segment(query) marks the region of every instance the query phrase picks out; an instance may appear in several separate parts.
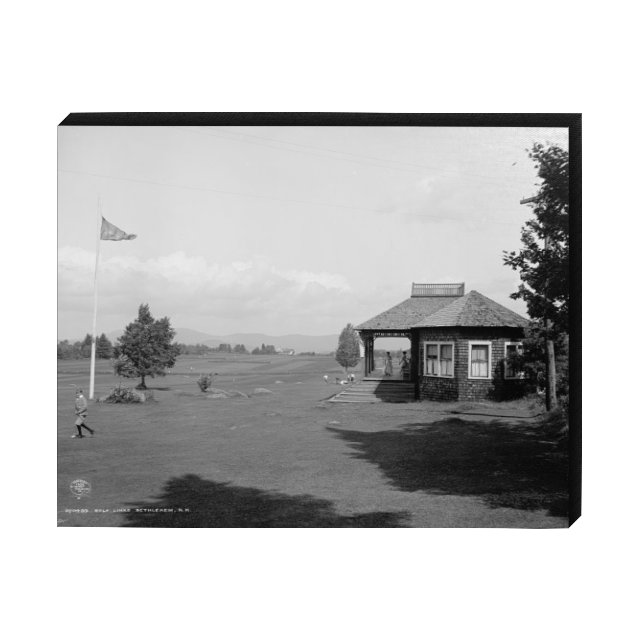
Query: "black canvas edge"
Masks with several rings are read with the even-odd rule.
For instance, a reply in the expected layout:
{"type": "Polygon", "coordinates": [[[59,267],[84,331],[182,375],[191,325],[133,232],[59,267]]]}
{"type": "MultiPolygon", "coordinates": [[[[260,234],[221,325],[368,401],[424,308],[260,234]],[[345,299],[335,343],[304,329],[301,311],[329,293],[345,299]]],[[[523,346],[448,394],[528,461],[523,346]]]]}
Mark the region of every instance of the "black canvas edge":
{"type": "Polygon", "coordinates": [[[582,115],[577,113],[551,114],[507,114],[448,114],[339,113],[302,112],[294,113],[246,112],[121,112],[71,113],[57,126],[392,126],[509,127],[548,127],[569,128],[570,186],[570,354],[569,363],[570,385],[568,485],[569,489],[568,526],[572,526],[581,516],[582,494],[582,416],[581,359],[582,335],[582,293],[581,198],[582,178],[581,151],[582,115]]]}
{"type": "Polygon", "coordinates": [[[463,127],[570,127],[580,121],[580,114],[463,114],[388,113],[306,112],[289,113],[251,112],[221,112],[217,113],[195,112],[114,112],[110,113],[70,113],[58,126],[361,126],[440,126],[463,127]]]}
{"type": "Polygon", "coordinates": [[[582,492],[582,383],[581,377],[582,321],[582,207],[582,149],[581,145],[582,119],[579,115],[569,129],[569,158],[570,176],[569,180],[570,224],[569,234],[570,242],[570,301],[569,320],[570,334],[569,377],[570,381],[569,430],[569,527],[581,516],[582,492]]]}

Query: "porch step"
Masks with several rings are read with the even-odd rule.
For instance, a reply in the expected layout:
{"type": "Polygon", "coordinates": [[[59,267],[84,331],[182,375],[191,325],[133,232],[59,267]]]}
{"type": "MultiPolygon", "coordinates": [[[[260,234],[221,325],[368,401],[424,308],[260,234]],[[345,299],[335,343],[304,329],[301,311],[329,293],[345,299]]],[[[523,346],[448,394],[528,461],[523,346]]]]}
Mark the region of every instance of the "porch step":
{"type": "Polygon", "coordinates": [[[388,402],[393,403],[414,402],[414,387],[413,383],[397,381],[369,379],[365,379],[358,382],[344,391],[340,393],[330,400],[330,402],[369,403],[373,403],[388,402]]]}

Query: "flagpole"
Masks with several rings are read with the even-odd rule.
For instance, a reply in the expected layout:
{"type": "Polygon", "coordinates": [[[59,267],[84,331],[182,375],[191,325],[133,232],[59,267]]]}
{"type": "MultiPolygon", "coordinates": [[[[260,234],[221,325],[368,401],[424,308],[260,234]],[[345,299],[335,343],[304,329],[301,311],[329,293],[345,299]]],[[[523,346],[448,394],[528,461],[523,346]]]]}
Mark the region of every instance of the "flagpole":
{"type": "Polygon", "coordinates": [[[100,197],[98,203],[97,235],[96,244],[96,260],[94,284],[94,305],[93,324],[91,350],[90,386],[89,399],[94,399],[94,394],[95,366],[96,348],[97,302],[98,304],[98,277],[99,255],[102,216],[101,214],[100,197]]]}

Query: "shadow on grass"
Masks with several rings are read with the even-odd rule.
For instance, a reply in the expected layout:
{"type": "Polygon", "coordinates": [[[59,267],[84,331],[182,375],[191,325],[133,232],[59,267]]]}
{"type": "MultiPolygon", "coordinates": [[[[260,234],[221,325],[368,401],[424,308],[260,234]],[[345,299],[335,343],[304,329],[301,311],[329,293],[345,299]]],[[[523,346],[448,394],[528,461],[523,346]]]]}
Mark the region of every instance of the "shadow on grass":
{"type": "Polygon", "coordinates": [[[402,424],[392,431],[372,432],[350,431],[328,427],[327,429],[346,441],[355,449],[354,457],[377,465],[397,489],[405,491],[424,491],[434,494],[480,497],[492,508],[505,507],[524,510],[546,509],[549,516],[568,517],[568,461],[566,455],[551,442],[545,442],[532,425],[513,425],[502,421],[482,422],[451,418],[431,423],[412,423],[402,424]]]}
{"type": "Polygon", "coordinates": [[[314,527],[355,528],[402,527],[407,514],[400,512],[374,512],[358,514],[353,516],[343,516],[336,513],[330,501],[319,499],[309,495],[290,496],[285,494],[235,486],[230,483],[208,481],[193,473],[169,480],[166,484],[163,494],[153,501],[126,505],[130,508],[150,511],[132,511],[125,514],[126,520],[125,527],[196,528],[289,528],[314,527]],[[156,509],[172,509],[173,512],[151,511],[156,509]]]}
{"type": "Polygon", "coordinates": [[[398,374],[390,377],[384,377],[377,385],[373,391],[373,395],[382,402],[400,404],[411,403],[415,401],[416,387],[414,382],[406,381],[402,380],[398,374]]]}
{"type": "Polygon", "coordinates": [[[513,419],[536,420],[545,415],[540,413],[533,415],[516,415],[498,414],[494,414],[478,412],[471,412],[460,410],[453,410],[449,413],[457,415],[492,417],[507,419],[513,419]]]}

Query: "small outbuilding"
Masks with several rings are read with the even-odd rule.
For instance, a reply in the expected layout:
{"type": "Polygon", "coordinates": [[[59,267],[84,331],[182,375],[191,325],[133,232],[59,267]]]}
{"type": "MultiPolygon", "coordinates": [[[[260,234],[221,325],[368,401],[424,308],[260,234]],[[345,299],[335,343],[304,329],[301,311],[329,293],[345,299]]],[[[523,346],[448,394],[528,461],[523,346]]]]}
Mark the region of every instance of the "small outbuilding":
{"type": "Polygon", "coordinates": [[[373,352],[375,339],[381,337],[405,337],[411,340],[411,376],[405,383],[414,385],[416,400],[471,401],[485,399],[504,400],[516,397],[522,393],[522,378],[509,365],[510,354],[521,350],[527,319],[475,291],[465,294],[463,284],[413,284],[411,297],[403,302],[356,327],[364,346],[363,377],[374,378],[376,373],[373,352]]]}

